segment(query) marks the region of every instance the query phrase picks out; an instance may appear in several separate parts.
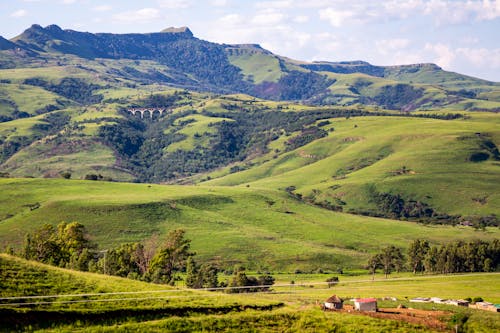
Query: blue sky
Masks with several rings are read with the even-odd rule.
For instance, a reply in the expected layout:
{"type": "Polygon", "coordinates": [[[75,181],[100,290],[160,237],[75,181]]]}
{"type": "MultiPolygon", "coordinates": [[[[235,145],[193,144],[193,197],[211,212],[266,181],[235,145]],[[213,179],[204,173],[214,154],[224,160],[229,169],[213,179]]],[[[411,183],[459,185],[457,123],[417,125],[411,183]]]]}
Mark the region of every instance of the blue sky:
{"type": "Polygon", "coordinates": [[[436,63],[445,69],[500,82],[500,0],[388,0],[372,1],[350,0],[276,0],[272,1],[222,0],[142,0],[138,1],[124,0],[1,0],[0,5],[0,35],[6,38],[13,38],[34,23],[42,25],[57,24],[63,28],[82,31],[123,33],[132,32],[155,32],[171,26],[188,26],[198,38],[220,43],[256,43],[277,54],[300,60],[326,60],[331,61],[364,60],[376,65],[394,65],[427,62],[436,63]]]}

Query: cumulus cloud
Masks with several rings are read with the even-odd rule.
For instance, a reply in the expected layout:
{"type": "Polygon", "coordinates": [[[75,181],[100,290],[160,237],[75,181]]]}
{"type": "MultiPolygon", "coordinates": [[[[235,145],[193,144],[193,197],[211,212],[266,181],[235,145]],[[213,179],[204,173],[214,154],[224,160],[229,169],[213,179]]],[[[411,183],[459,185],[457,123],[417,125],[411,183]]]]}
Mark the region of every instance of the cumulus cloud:
{"type": "Polygon", "coordinates": [[[423,10],[424,14],[434,16],[438,24],[445,24],[449,23],[454,24],[464,23],[472,21],[494,20],[500,16],[500,1],[496,0],[470,1],[465,2],[461,1],[439,0],[431,0],[423,3],[423,10]]]}
{"type": "Polygon", "coordinates": [[[112,16],[113,20],[117,22],[126,23],[130,23],[145,22],[156,19],[160,18],[160,13],[158,9],[152,8],[145,8],[135,11],[128,11],[119,13],[112,16]]]}
{"type": "Polygon", "coordinates": [[[308,33],[297,30],[287,23],[288,16],[276,10],[269,9],[256,12],[258,13],[238,14],[232,13],[223,16],[211,23],[203,33],[203,38],[213,41],[225,43],[257,43],[277,54],[290,55],[309,44],[310,36],[308,33]]]}
{"type": "Polygon", "coordinates": [[[229,5],[229,1],[227,0],[212,0],[211,3],[212,6],[219,7],[224,7],[229,5]]]}
{"type": "Polygon", "coordinates": [[[27,16],[28,12],[26,10],[22,9],[18,10],[10,14],[10,16],[15,18],[19,18],[27,16]]]}
{"type": "Polygon", "coordinates": [[[330,8],[323,9],[319,11],[319,15],[320,19],[329,21],[330,24],[335,27],[339,27],[356,16],[356,12],[349,10],[341,10],[335,9],[330,7],[330,8]]]}
{"type": "Polygon", "coordinates": [[[158,0],[158,3],[162,8],[175,9],[187,8],[192,6],[192,1],[190,0],[158,0]]]}
{"type": "Polygon", "coordinates": [[[483,48],[458,48],[456,51],[457,56],[462,57],[470,63],[478,67],[496,69],[500,69],[500,48],[492,49],[494,50],[483,48]]]}
{"type": "Polygon", "coordinates": [[[285,16],[285,15],[279,12],[275,11],[268,11],[264,12],[261,12],[256,15],[251,19],[251,23],[255,25],[264,26],[275,25],[280,23],[284,20],[285,16]]]}
{"type": "Polygon", "coordinates": [[[378,52],[381,54],[389,54],[394,52],[395,51],[399,51],[405,48],[410,44],[410,40],[409,39],[401,38],[395,38],[393,39],[386,39],[380,40],[375,42],[378,52]]]}
{"type": "Polygon", "coordinates": [[[406,19],[412,16],[426,16],[430,18],[438,25],[457,24],[496,19],[500,17],[500,0],[488,0],[478,1],[470,0],[466,1],[460,0],[388,0],[373,2],[369,1],[355,0],[348,1],[340,0],[336,0],[330,1],[327,7],[321,6],[325,2],[318,0],[311,2],[306,2],[301,6],[316,7],[320,8],[318,12],[321,19],[329,21],[332,26],[337,27],[348,22],[362,23],[398,19],[406,19]]]}
{"type": "Polygon", "coordinates": [[[444,68],[450,68],[452,64],[456,57],[454,51],[448,45],[441,43],[436,43],[434,44],[430,43],[426,43],[425,50],[434,53],[434,58],[433,62],[444,68]]]}
{"type": "Polygon", "coordinates": [[[265,9],[284,9],[291,8],[294,6],[294,2],[290,0],[277,0],[275,1],[266,1],[258,2],[254,5],[258,8],[265,9]]]}
{"type": "Polygon", "coordinates": [[[229,14],[220,18],[218,21],[222,27],[233,27],[237,25],[242,22],[243,18],[241,15],[237,14],[229,14]]]}

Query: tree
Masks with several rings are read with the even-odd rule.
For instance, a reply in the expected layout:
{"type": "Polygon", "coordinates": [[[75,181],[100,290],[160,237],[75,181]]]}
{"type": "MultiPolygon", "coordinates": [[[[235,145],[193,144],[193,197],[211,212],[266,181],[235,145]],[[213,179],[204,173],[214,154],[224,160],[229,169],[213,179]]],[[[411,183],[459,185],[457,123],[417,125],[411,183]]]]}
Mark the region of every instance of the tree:
{"type": "Polygon", "coordinates": [[[219,287],[218,276],[219,270],[218,266],[208,263],[206,263],[201,266],[199,273],[203,284],[204,289],[205,288],[215,288],[219,287]]]}
{"type": "Polygon", "coordinates": [[[274,284],[275,280],[270,274],[262,275],[257,278],[252,276],[250,277],[245,274],[245,268],[239,267],[235,269],[233,277],[229,285],[229,286],[234,288],[229,290],[230,293],[257,292],[260,291],[268,291],[270,287],[274,284]]]}
{"type": "Polygon", "coordinates": [[[23,249],[23,257],[30,260],[34,260],[46,263],[51,263],[55,265],[59,264],[61,253],[55,234],[55,230],[53,226],[49,224],[45,224],[32,234],[26,234],[23,249]]]}
{"type": "Polygon", "coordinates": [[[133,256],[135,262],[140,271],[140,275],[146,275],[150,268],[151,262],[154,257],[155,256],[159,246],[159,239],[158,234],[153,234],[150,238],[145,241],[144,244],[140,244],[139,243],[133,256]]]}
{"type": "Polygon", "coordinates": [[[381,258],[380,254],[376,254],[371,257],[370,258],[368,262],[367,267],[370,273],[371,275],[372,273],[372,280],[374,280],[374,277],[377,269],[380,268],[381,268],[381,258]]]}
{"type": "Polygon", "coordinates": [[[424,265],[425,271],[430,272],[436,272],[438,269],[437,265],[439,252],[437,247],[432,245],[424,258],[424,265]]]}
{"type": "Polygon", "coordinates": [[[396,247],[392,245],[381,250],[380,257],[380,262],[382,266],[386,279],[393,269],[399,271],[403,268],[404,258],[400,248],[396,247]]]}
{"type": "Polygon", "coordinates": [[[39,229],[32,234],[27,234],[25,238],[23,253],[24,258],[64,267],[71,267],[76,266],[80,267],[87,266],[83,261],[90,260],[90,256],[87,252],[80,260],[80,257],[85,249],[89,250],[94,247],[87,237],[85,227],[81,224],[77,222],[68,223],[62,222],[55,228],[49,224],[45,224],[39,229]],[[77,264],[78,260],[81,263],[77,264]]]}
{"type": "Polygon", "coordinates": [[[187,259],[190,256],[194,253],[189,252],[190,246],[190,240],[184,238],[185,231],[181,229],[177,229],[170,232],[167,237],[164,247],[158,252],[152,260],[151,263],[149,272],[155,281],[174,285],[175,272],[179,271],[185,268],[187,259]]]}
{"type": "Polygon", "coordinates": [[[70,259],[73,255],[79,256],[84,249],[88,249],[90,246],[90,242],[87,237],[84,225],[77,222],[65,223],[67,222],[61,222],[57,228],[57,242],[60,248],[64,263],[68,263],[70,259]]]}
{"type": "Polygon", "coordinates": [[[102,262],[103,269],[106,274],[119,276],[124,277],[137,277],[140,273],[139,267],[134,259],[134,255],[140,245],[139,243],[126,243],[128,244],[123,244],[116,248],[109,250],[101,260],[102,262]]]}
{"type": "Polygon", "coordinates": [[[424,259],[426,255],[430,248],[428,241],[420,239],[415,239],[410,245],[408,249],[408,265],[412,270],[415,275],[417,271],[424,272],[424,259]]]}
{"type": "Polygon", "coordinates": [[[329,288],[338,284],[339,280],[340,279],[336,276],[332,277],[331,277],[326,280],[327,283],[329,288]]]}
{"type": "Polygon", "coordinates": [[[188,256],[190,257],[187,259],[186,268],[186,275],[185,282],[187,287],[190,288],[202,288],[202,284],[200,280],[200,274],[199,269],[196,264],[192,256],[188,256]]]}

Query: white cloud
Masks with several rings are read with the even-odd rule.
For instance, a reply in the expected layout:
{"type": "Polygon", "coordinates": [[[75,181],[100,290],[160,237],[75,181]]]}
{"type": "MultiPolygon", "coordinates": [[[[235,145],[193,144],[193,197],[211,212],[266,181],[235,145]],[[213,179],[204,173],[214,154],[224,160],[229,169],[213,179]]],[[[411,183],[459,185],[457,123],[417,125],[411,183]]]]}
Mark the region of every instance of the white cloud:
{"type": "Polygon", "coordinates": [[[429,15],[433,16],[438,24],[458,24],[473,21],[493,20],[500,17],[500,1],[496,0],[491,0],[475,1],[469,0],[465,2],[463,1],[437,0],[431,0],[423,3],[423,13],[429,15]]]}
{"type": "Polygon", "coordinates": [[[321,20],[325,20],[329,21],[330,24],[335,27],[339,27],[356,16],[356,13],[352,11],[348,10],[339,10],[329,7],[330,8],[323,9],[319,11],[319,15],[321,20]]]}
{"type": "Polygon", "coordinates": [[[319,0],[311,0],[301,4],[295,3],[296,7],[320,8],[319,15],[321,19],[329,21],[332,26],[338,27],[346,23],[361,23],[381,21],[385,21],[393,19],[407,19],[413,17],[421,17],[426,16],[430,18],[439,25],[458,24],[474,22],[486,20],[494,20],[500,17],[500,0],[466,0],[386,0],[374,2],[370,1],[354,0],[349,1],[339,0],[332,0],[327,7],[321,6],[326,2],[319,0]]]}
{"type": "Polygon", "coordinates": [[[457,56],[462,57],[474,66],[478,67],[494,69],[500,69],[500,48],[494,49],[492,50],[484,48],[459,48],[456,50],[457,56]]]}
{"type": "Polygon", "coordinates": [[[26,10],[22,9],[18,10],[10,14],[10,16],[15,18],[19,18],[27,16],[28,12],[26,10]]]}
{"type": "Polygon", "coordinates": [[[298,0],[294,5],[299,8],[324,8],[332,5],[333,4],[331,3],[336,1],[326,0],[314,0],[304,1],[298,0]]]}
{"type": "Polygon", "coordinates": [[[262,26],[266,26],[275,25],[280,23],[284,20],[285,16],[281,13],[272,11],[267,11],[269,12],[263,12],[256,15],[251,19],[251,23],[255,25],[262,26]]]}
{"type": "Polygon", "coordinates": [[[123,12],[116,14],[112,16],[113,20],[117,22],[127,23],[142,22],[146,22],[151,20],[158,19],[160,16],[159,10],[154,8],[145,8],[135,11],[131,11],[123,12]]]}
{"type": "Polygon", "coordinates": [[[263,9],[283,9],[292,8],[294,5],[293,1],[289,0],[277,0],[275,1],[268,1],[258,2],[254,5],[258,8],[263,9]]]}
{"type": "Polygon", "coordinates": [[[285,22],[286,15],[274,10],[259,11],[256,15],[230,14],[224,16],[212,22],[203,33],[202,38],[212,41],[224,43],[258,43],[263,47],[275,53],[288,56],[292,55],[302,48],[309,46],[311,36],[307,33],[296,30],[285,22]]]}
{"type": "Polygon", "coordinates": [[[451,68],[452,64],[456,57],[455,53],[448,45],[441,43],[432,44],[430,43],[426,43],[425,50],[429,51],[434,53],[435,55],[433,62],[444,68],[451,68]]]}
{"type": "Polygon", "coordinates": [[[174,9],[178,9],[187,8],[192,6],[192,1],[190,0],[158,0],[158,4],[163,8],[174,9]]]}
{"type": "Polygon", "coordinates": [[[381,54],[385,55],[393,53],[396,51],[399,51],[405,48],[410,44],[410,40],[409,39],[401,38],[396,38],[392,39],[387,39],[379,40],[375,42],[377,49],[377,51],[381,54]]]}
{"type": "Polygon", "coordinates": [[[242,22],[243,18],[241,15],[237,14],[229,14],[222,17],[218,20],[222,27],[232,27],[242,22]]]}
{"type": "Polygon", "coordinates": [[[108,5],[101,5],[99,6],[93,7],[92,10],[102,12],[106,11],[110,11],[112,8],[112,6],[108,5]]]}
{"type": "Polygon", "coordinates": [[[62,0],[61,2],[64,4],[71,4],[76,3],[77,0],[62,0]]]}
{"type": "Polygon", "coordinates": [[[229,5],[229,0],[212,0],[211,3],[212,6],[219,7],[224,7],[229,5]]]}

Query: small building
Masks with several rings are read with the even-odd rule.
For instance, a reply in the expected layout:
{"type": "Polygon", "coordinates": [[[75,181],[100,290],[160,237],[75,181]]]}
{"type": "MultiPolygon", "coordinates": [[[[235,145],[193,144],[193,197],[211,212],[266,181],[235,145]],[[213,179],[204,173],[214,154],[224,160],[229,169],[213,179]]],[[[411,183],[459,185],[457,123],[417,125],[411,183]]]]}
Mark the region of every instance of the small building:
{"type": "Polygon", "coordinates": [[[431,297],[430,300],[430,302],[438,304],[442,304],[447,300],[444,300],[438,297],[431,297]]]}
{"type": "Polygon", "coordinates": [[[410,299],[410,302],[419,303],[427,303],[431,302],[431,299],[429,298],[422,297],[418,297],[416,298],[410,299]]]}
{"type": "Polygon", "coordinates": [[[495,304],[488,302],[477,302],[474,304],[469,304],[469,307],[472,308],[489,311],[496,312],[500,312],[500,304],[495,304]]]}
{"type": "Polygon", "coordinates": [[[462,306],[467,307],[469,306],[469,302],[465,300],[448,300],[444,303],[447,304],[457,306],[462,306]]]}
{"type": "Polygon", "coordinates": [[[343,300],[338,297],[337,295],[333,295],[325,301],[324,305],[324,309],[337,310],[339,310],[343,308],[343,300]]]}
{"type": "Polygon", "coordinates": [[[377,310],[377,300],[374,298],[356,298],[358,299],[354,299],[354,306],[355,310],[359,311],[363,311],[376,312],[377,310]]]}

